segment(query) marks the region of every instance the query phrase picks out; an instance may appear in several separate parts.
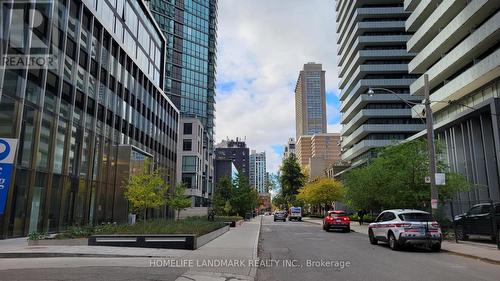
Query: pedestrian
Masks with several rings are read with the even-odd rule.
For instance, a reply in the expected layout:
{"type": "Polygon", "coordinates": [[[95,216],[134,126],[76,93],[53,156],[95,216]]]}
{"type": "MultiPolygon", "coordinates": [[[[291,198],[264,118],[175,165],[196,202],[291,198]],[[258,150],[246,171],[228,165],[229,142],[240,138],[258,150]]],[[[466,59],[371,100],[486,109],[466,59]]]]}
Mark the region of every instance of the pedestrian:
{"type": "Polygon", "coordinates": [[[364,215],[365,217],[366,212],[363,208],[362,210],[359,210],[357,214],[358,214],[359,220],[359,224],[362,225],[363,225],[364,215]]]}

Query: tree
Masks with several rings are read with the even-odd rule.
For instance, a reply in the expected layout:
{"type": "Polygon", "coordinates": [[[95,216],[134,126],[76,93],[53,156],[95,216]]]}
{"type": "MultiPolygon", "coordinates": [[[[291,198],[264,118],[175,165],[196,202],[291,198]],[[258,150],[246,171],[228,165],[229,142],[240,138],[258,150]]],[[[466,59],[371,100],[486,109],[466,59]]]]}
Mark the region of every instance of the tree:
{"type": "MultiPolygon", "coordinates": [[[[377,157],[373,159],[367,166],[355,169],[347,173],[343,180],[347,191],[346,198],[348,204],[357,209],[370,209],[377,210],[389,208],[424,208],[429,206],[430,198],[430,185],[425,183],[424,179],[428,174],[428,159],[425,140],[415,140],[396,145],[392,145],[382,149],[377,157]]],[[[446,172],[446,185],[438,186],[440,199],[443,200],[451,198],[456,192],[468,190],[469,185],[466,179],[461,174],[446,172]]],[[[443,161],[437,158],[437,171],[446,171],[447,167],[443,161]]],[[[436,146],[437,155],[443,149],[439,142],[436,146]]]]}
{"type": "MultiPolygon", "coordinates": [[[[169,187],[159,174],[158,169],[151,172],[146,168],[142,168],[137,174],[131,175],[129,179],[125,183],[124,197],[128,200],[131,205],[134,212],[138,213],[143,212],[143,219],[146,220],[147,208],[157,209],[165,204],[166,195],[169,187]]],[[[146,161],[144,167],[149,167],[149,165],[146,161]]]]}
{"type": "Polygon", "coordinates": [[[343,185],[338,181],[328,178],[320,178],[307,184],[299,190],[299,194],[297,195],[297,199],[303,201],[308,204],[322,206],[327,210],[330,205],[334,202],[343,200],[345,192],[343,185]]]}
{"type": "Polygon", "coordinates": [[[227,216],[229,216],[232,210],[232,207],[229,200],[227,201],[226,202],[223,209],[224,210],[224,214],[227,216]]]}
{"type": "Polygon", "coordinates": [[[299,188],[303,186],[306,180],[306,178],[302,171],[297,159],[294,154],[293,154],[286,158],[283,162],[280,168],[280,174],[281,194],[283,197],[283,199],[286,203],[287,207],[293,202],[295,201],[295,197],[298,193],[299,188]]]}
{"type": "Polygon", "coordinates": [[[168,195],[167,203],[168,205],[177,211],[177,220],[179,220],[180,211],[191,206],[192,200],[190,197],[185,195],[186,189],[185,183],[181,183],[176,186],[176,187],[173,193],[168,195]]]}
{"type": "Polygon", "coordinates": [[[246,212],[251,212],[257,206],[258,198],[258,194],[256,190],[250,186],[246,177],[242,174],[238,174],[238,175],[233,184],[233,195],[231,196],[230,203],[234,212],[238,215],[244,216],[246,212]]]}
{"type": "Polygon", "coordinates": [[[231,199],[233,192],[233,185],[230,178],[226,176],[221,178],[217,184],[217,186],[213,199],[213,206],[215,210],[216,213],[227,213],[225,210],[226,205],[231,199]]]}

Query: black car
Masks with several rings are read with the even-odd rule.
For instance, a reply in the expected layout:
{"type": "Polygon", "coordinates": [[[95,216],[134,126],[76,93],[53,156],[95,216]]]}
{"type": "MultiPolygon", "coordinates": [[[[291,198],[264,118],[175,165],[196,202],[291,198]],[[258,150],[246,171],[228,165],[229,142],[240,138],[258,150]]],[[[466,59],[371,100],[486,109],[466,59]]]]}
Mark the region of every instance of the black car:
{"type": "Polygon", "coordinates": [[[284,222],[286,221],[286,212],[276,212],[274,215],[274,221],[280,220],[284,222]]]}
{"type": "Polygon", "coordinates": [[[489,203],[478,204],[473,206],[469,211],[464,214],[459,215],[455,217],[457,237],[460,240],[468,240],[469,235],[477,235],[490,236],[494,241],[495,237],[495,231],[494,233],[492,218],[496,219],[497,234],[500,228],[500,202],[498,202],[493,204],[494,208],[494,216],[491,208],[491,204],[489,203]]]}

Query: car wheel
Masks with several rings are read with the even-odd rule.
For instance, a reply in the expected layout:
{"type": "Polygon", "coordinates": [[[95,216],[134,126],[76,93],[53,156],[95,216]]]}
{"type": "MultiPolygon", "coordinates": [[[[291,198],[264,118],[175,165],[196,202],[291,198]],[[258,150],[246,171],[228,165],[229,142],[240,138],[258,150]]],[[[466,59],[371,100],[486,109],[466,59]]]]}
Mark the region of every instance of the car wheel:
{"type": "Polygon", "coordinates": [[[441,249],[441,243],[437,244],[435,244],[431,246],[431,251],[435,252],[439,252],[441,249]]]}
{"type": "Polygon", "coordinates": [[[456,227],[456,231],[457,239],[460,240],[467,241],[469,238],[467,234],[466,235],[463,227],[463,226],[460,225],[456,227]]]}
{"type": "Polygon", "coordinates": [[[350,228],[347,228],[347,230],[346,228],[344,232],[349,233],[350,233],[350,228]]]}
{"type": "Polygon", "coordinates": [[[389,246],[392,250],[396,251],[399,250],[399,245],[393,233],[391,232],[390,231],[388,239],[389,241],[389,246]]]}
{"type": "Polygon", "coordinates": [[[373,232],[370,228],[369,233],[369,239],[371,244],[373,245],[377,245],[378,241],[374,236],[373,232]]]}

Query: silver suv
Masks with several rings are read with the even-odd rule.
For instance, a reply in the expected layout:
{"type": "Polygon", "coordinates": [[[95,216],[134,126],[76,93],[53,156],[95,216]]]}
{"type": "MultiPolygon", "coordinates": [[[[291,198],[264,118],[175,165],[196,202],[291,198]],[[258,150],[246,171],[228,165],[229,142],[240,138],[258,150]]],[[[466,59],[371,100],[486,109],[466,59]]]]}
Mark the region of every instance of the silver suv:
{"type": "Polygon", "coordinates": [[[384,211],[376,218],[375,222],[369,225],[369,239],[371,244],[376,245],[379,241],[388,242],[391,250],[397,250],[403,246],[407,246],[420,245],[429,247],[432,251],[440,251],[441,247],[442,237],[440,226],[428,212],[410,209],[399,209],[395,210],[388,210],[384,211]]]}

